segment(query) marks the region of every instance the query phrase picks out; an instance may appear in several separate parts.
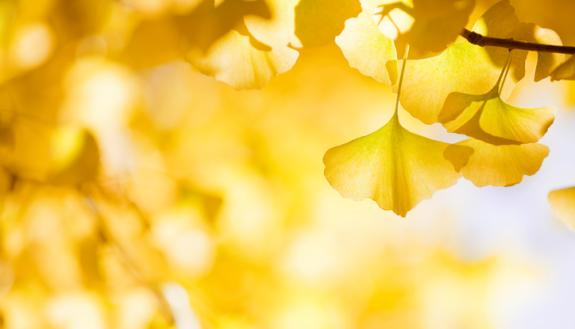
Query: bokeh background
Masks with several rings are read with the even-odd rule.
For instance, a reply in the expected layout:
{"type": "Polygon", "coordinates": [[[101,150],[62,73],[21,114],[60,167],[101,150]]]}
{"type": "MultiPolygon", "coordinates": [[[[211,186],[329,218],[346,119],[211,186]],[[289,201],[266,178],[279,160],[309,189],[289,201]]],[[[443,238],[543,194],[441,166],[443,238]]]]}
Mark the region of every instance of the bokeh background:
{"type": "MultiPolygon", "coordinates": [[[[49,21],[19,22],[11,45],[4,44],[3,63],[1,98],[2,205],[0,225],[0,327],[13,329],[58,328],[298,329],[391,328],[574,328],[573,300],[575,293],[575,234],[554,218],[547,202],[547,191],[575,183],[575,111],[570,111],[575,88],[567,83],[520,83],[509,93],[512,103],[553,107],[558,117],[543,141],[551,151],[539,173],[509,188],[477,188],[465,181],[434,195],[403,219],[380,209],[371,201],[357,202],[342,198],[324,179],[322,158],[327,149],[379,128],[390,116],[395,100],[393,91],[350,68],[335,45],[303,50],[296,66],[261,89],[239,91],[206,76],[181,59],[144,67],[125,59],[106,56],[104,38],[82,38],[82,48],[71,55],[55,40],[76,36],[61,33],[49,21]],[[79,184],[89,179],[98,183],[79,184]]],[[[446,138],[439,127],[427,127],[402,112],[401,120],[428,137],[446,138]]],[[[152,38],[141,56],[160,56],[152,38]]]]}

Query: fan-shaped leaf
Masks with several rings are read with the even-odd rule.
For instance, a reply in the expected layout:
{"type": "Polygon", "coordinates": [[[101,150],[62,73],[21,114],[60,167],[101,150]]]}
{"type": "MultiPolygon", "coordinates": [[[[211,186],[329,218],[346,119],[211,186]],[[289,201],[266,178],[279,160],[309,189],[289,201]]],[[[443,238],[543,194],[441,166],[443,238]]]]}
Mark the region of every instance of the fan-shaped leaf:
{"type": "Polygon", "coordinates": [[[381,129],[369,135],[359,138],[348,143],[331,149],[327,152],[324,158],[326,177],[332,186],[338,190],[343,196],[358,199],[369,198],[377,202],[381,208],[394,211],[398,215],[404,216],[421,201],[430,197],[437,190],[449,187],[455,183],[460,175],[455,168],[465,162],[471,153],[471,149],[465,146],[451,145],[429,139],[412,133],[401,126],[398,119],[394,117],[381,129]],[[444,153],[449,146],[455,162],[450,162],[444,157],[444,153]]]}
{"type": "MultiPolygon", "coordinates": [[[[548,148],[541,144],[505,145],[500,146],[489,144],[478,140],[470,139],[455,145],[466,146],[472,148],[473,152],[467,164],[460,170],[464,177],[480,187],[485,186],[509,186],[517,184],[522,181],[524,175],[533,175],[538,171],[543,161],[548,156],[548,148]]],[[[446,152],[446,157],[452,161],[456,161],[458,157],[458,150],[453,150],[451,145],[446,152]]]]}
{"type": "Polygon", "coordinates": [[[554,120],[554,116],[551,110],[545,109],[528,109],[511,106],[503,101],[499,96],[495,88],[492,92],[479,96],[456,93],[449,95],[439,119],[450,132],[463,134],[496,145],[520,144],[535,143],[545,134],[554,120]]]}

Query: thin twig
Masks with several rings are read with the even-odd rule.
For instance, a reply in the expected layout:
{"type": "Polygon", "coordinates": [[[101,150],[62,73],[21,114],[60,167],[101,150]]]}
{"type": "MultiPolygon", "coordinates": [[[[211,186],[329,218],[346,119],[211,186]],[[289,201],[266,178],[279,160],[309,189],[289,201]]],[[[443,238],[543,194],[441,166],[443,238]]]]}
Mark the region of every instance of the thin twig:
{"type": "Polygon", "coordinates": [[[532,51],[557,53],[566,54],[575,54],[575,47],[571,46],[564,46],[543,44],[520,41],[512,39],[507,39],[483,36],[483,35],[465,29],[461,32],[461,36],[471,43],[480,46],[490,46],[510,49],[515,49],[532,51]]]}

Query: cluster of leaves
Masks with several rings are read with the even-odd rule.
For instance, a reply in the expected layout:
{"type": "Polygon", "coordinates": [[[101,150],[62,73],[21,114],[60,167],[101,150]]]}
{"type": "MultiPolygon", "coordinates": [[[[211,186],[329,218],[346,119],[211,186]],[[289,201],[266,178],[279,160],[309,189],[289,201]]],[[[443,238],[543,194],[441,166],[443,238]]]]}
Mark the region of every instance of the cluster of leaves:
{"type": "MultiPolygon", "coordinates": [[[[458,36],[465,26],[473,24],[473,30],[488,36],[538,42],[571,41],[574,34],[571,24],[549,20],[532,1],[506,0],[493,4],[482,17],[474,19],[481,7],[472,0],[341,1],[335,6],[329,1],[305,0],[286,0],[168,1],[156,6],[134,0],[126,8],[111,0],[96,4],[87,0],[70,6],[60,1],[50,1],[32,11],[17,1],[5,1],[1,7],[3,40],[1,80],[3,84],[1,102],[7,144],[4,158],[5,168],[17,176],[56,182],[75,183],[96,178],[97,148],[89,129],[75,127],[57,133],[46,131],[45,145],[37,147],[38,129],[33,137],[17,127],[30,116],[52,122],[61,117],[64,96],[59,84],[66,79],[65,73],[80,51],[83,57],[101,53],[139,70],[183,57],[201,71],[237,88],[261,88],[274,76],[292,68],[302,50],[335,41],[352,67],[384,84],[397,87],[400,75],[404,78],[399,99],[403,109],[426,124],[441,123],[449,132],[469,136],[468,140],[452,145],[427,139],[405,130],[399,120],[392,120],[380,131],[329,151],[325,158],[327,179],[344,195],[355,198],[373,198],[380,206],[403,216],[419,202],[437,190],[454,184],[460,175],[478,185],[510,186],[537,172],[547,154],[547,148],[537,143],[554,120],[550,110],[518,108],[504,102],[501,94],[509,72],[514,80],[524,79],[527,51],[477,47],[458,36]],[[20,163],[19,151],[32,147],[56,157],[75,157],[69,168],[39,168],[46,165],[66,162],[57,160],[36,164],[36,169],[20,163]],[[75,135],[76,145],[65,148],[57,141],[75,135]],[[408,51],[406,68],[399,73],[399,57],[408,51]],[[128,24],[124,17],[139,13],[138,24],[128,24]],[[50,21],[50,26],[29,24],[41,17],[50,21]],[[22,90],[42,90],[38,97],[30,97],[22,90]],[[535,22],[558,33],[522,21],[535,22]],[[51,107],[51,111],[38,111],[38,107],[51,107]],[[49,79],[55,88],[43,87],[49,79]],[[81,176],[72,167],[82,167],[81,176]],[[147,42],[153,38],[160,44],[147,42]]],[[[575,60],[552,54],[540,53],[533,79],[575,79],[575,60]]],[[[549,8],[573,6],[569,1],[555,1],[549,8]]]]}
{"type": "MultiPolygon", "coordinates": [[[[267,1],[270,19],[263,20],[263,10],[245,17],[240,24],[221,36],[216,33],[205,46],[188,52],[188,60],[203,72],[238,88],[260,87],[274,76],[292,68],[301,50],[335,41],[352,67],[384,84],[399,88],[398,97],[402,108],[414,117],[427,124],[440,123],[448,132],[468,136],[467,140],[452,145],[423,137],[402,127],[396,113],[386,126],[376,132],[331,150],[325,155],[326,175],[329,182],[345,196],[358,199],[371,198],[382,207],[403,216],[422,200],[431,196],[434,191],[451,186],[462,176],[479,186],[508,186],[520,183],[524,176],[535,174],[548,154],[547,147],[538,143],[554,120],[552,110],[519,108],[506,103],[502,94],[508,74],[513,81],[524,79],[542,80],[549,77],[554,80],[575,79],[575,60],[558,54],[539,53],[535,72],[525,72],[527,51],[475,46],[458,36],[467,25],[474,31],[491,37],[555,44],[571,40],[573,29],[567,21],[546,20],[531,1],[502,1],[488,5],[489,9],[476,20],[479,7],[472,0],[414,1],[344,1],[336,6],[326,1],[298,1],[267,1]],[[404,70],[399,70],[400,58],[405,52],[407,64],[404,70]]],[[[551,7],[571,7],[566,1],[556,1],[551,7]]],[[[555,13],[545,6],[547,13],[555,13]]]]}

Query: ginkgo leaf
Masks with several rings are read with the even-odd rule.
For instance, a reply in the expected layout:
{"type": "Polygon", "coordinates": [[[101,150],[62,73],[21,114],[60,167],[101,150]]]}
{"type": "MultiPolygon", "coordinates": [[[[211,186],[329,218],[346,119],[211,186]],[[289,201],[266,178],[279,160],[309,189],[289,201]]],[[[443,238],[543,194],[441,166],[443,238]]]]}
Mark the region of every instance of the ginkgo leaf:
{"type": "Polygon", "coordinates": [[[295,33],[295,7],[298,0],[266,0],[270,13],[271,18],[250,15],[244,18],[245,28],[245,32],[241,29],[235,28],[240,32],[251,37],[252,45],[255,43],[261,43],[264,47],[268,47],[274,49],[279,49],[287,47],[297,43],[297,39],[295,33]]]}
{"type": "Polygon", "coordinates": [[[450,43],[454,42],[467,22],[474,5],[474,0],[413,0],[413,7],[408,13],[413,19],[413,23],[410,28],[406,33],[400,33],[397,39],[398,47],[400,54],[405,45],[410,45],[410,58],[420,58],[434,55],[444,50],[450,43]]]}
{"type": "Polygon", "coordinates": [[[504,102],[498,94],[497,89],[493,89],[492,92],[480,96],[457,93],[451,94],[446,101],[440,116],[440,120],[449,132],[464,134],[491,144],[499,145],[535,143],[545,134],[554,120],[554,115],[550,109],[532,109],[515,107],[504,102]]]}
{"type": "MultiPolygon", "coordinates": [[[[515,9],[511,5],[508,0],[503,0],[494,5],[484,14],[479,22],[475,25],[474,30],[490,37],[495,37],[505,39],[509,39],[513,38],[518,40],[533,41],[534,25],[520,22],[515,13],[515,9]]],[[[525,63],[527,52],[525,51],[514,50],[510,54],[508,49],[496,47],[486,47],[485,49],[489,55],[491,60],[499,67],[503,67],[506,63],[510,55],[510,60],[511,72],[516,79],[521,79],[525,73],[525,63]]]]}
{"type": "Polygon", "coordinates": [[[356,15],[360,12],[361,8],[358,0],[341,0],[336,3],[331,0],[301,0],[298,4],[295,10],[295,33],[304,47],[319,46],[331,42],[343,29],[345,20],[356,15]]]}
{"type": "Polygon", "coordinates": [[[455,167],[471,155],[471,149],[464,146],[452,145],[429,139],[415,134],[402,127],[395,115],[384,127],[369,135],[354,140],[346,144],[330,149],[324,156],[325,175],[330,184],[344,196],[356,199],[362,199],[369,198],[375,201],[381,208],[394,211],[398,215],[404,216],[421,201],[430,197],[437,190],[446,188],[456,183],[460,176],[455,167]],[[449,161],[443,156],[448,146],[453,153],[455,158],[454,162],[449,161]]]}
{"type": "MultiPolygon", "coordinates": [[[[474,150],[467,163],[460,171],[466,179],[471,181],[477,186],[481,187],[486,186],[510,186],[520,183],[525,175],[533,175],[538,171],[543,161],[548,156],[548,148],[541,144],[505,145],[494,145],[470,138],[455,145],[466,146],[474,150]]],[[[445,154],[446,158],[452,161],[456,161],[459,156],[457,149],[453,149],[450,145],[445,154]]]]}
{"type": "MultiPolygon", "coordinates": [[[[271,18],[267,19],[263,16],[248,16],[244,18],[243,23],[228,32],[216,41],[205,51],[192,48],[188,55],[189,61],[202,72],[230,85],[238,89],[259,88],[265,85],[275,76],[292,68],[300,54],[292,47],[295,37],[293,18],[295,4],[295,0],[268,0],[266,9],[270,11],[271,18]]],[[[237,0],[245,5],[249,2],[237,0]]]]}
{"type": "Polygon", "coordinates": [[[368,14],[360,14],[358,17],[347,20],[343,31],[340,35],[336,37],[336,43],[342,51],[350,66],[356,69],[365,75],[371,77],[380,82],[389,85],[393,83],[397,74],[396,69],[394,65],[389,65],[389,61],[393,60],[397,58],[395,47],[392,40],[384,36],[379,30],[375,22],[370,18],[368,14]]]}
{"type": "MultiPolygon", "coordinates": [[[[564,54],[545,52],[537,52],[537,63],[534,80],[539,81],[548,77],[563,63],[565,62],[568,57],[564,54]]],[[[535,32],[535,39],[537,43],[556,45],[562,45],[562,41],[558,34],[552,30],[539,27],[536,27],[535,32]]]]}
{"type": "Polygon", "coordinates": [[[380,30],[387,37],[395,40],[400,53],[403,53],[405,46],[410,45],[410,58],[420,58],[432,56],[444,50],[448,44],[454,42],[467,22],[473,8],[474,0],[362,0],[363,12],[369,15],[377,23],[380,30]]]}
{"type": "Polygon", "coordinates": [[[551,79],[554,80],[575,80],[575,55],[554,70],[551,75],[551,79]]]}
{"type": "Polygon", "coordinates": [[[231,31],[224,37],[219,40],[212,46],[207,54],[192,53],[188,58],[192,64],[205,74],[213,76],[218,80],[240,89],[251,88],[259,88],[266,84],[275,76],[291,69],[297,60],[299,52],[286,46],[279,48],[273,48],[269,50],[256,48],[252,43],[249,36],[243,35],[236,31],[231,31]]]}
{"type": "Polygon", "coordinates": [[[190,48],[202,52],[206,51],[220,39],[224,37],[232,30],[242,24],[245,16],[260,17],[268,19],[272,17],[266,1],[262,0],[254,0],[250,1],[242,0],[228,0],[216,2],[212,0],[204,0],[201,4],[197,5],[193,10],[185,14],[173,16],[173,23],[179,32],[180,36],[186,44],[182,46],[186,49],[190,48]]]}
{"type": "Polygon", "coordinates": [[[496,82],[501,69],[494,65],[483,48],[471,44],[462,38],[461,38],[439,55],[430,58],[408,61],[400,100],[404,108],[412,115],[425,123],[429,124],[437,122],[440,113],[449,94],[456,92],[479,95],[489,92],[496,82]]]}
{"type": "MultiPolygon", "coordinates": [[[[509,0],[503,0],[492,6],[482,17],[473,29],[490,37],[519,40],[530,42],[549,44],[561,44],[561,40],[557,34],[550,30],[539,28],[534,24],[521,22],[518,17],[515,8],[510,4],[509,0]]],[[[527,51],[514,49],[510,54],[509,50],[501,47],[485,47],[486,50],[490,56],[491,60],[498,66],[504,66],[510,56],[511,73],[517,81],[525,76],[525,64],[527,56],[527,51]]],[[[536,70],[535,80],[538,81],[548,76],[551,72],[551,70],[564,60],[563,55],[544,52],[539,52],[536,70]]]]}
{"type": "Polygon", "coordinates": [[[564,223],[570,228],[575,230],[575,187],[568,188],[551,191],[548,196],[548,199],[555,215],[559,219],[564,223]]]}
{"type": "Polygon", "coordinates": [[[510,0],[511,4],[515,7],[517,14],[522,21],[531,22],[543,27],[551,29],[558,33],[562,40],[567,44],[575,44],[575,26],[573,23],[573,12],[575,12],[575,2],[571,0],[552,0],[548,1],[534,0],[510,0]]]}

